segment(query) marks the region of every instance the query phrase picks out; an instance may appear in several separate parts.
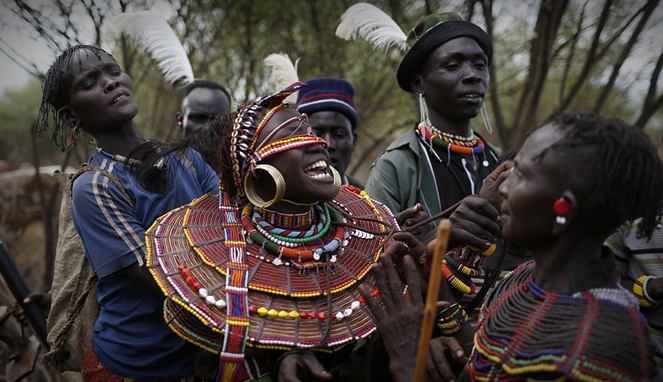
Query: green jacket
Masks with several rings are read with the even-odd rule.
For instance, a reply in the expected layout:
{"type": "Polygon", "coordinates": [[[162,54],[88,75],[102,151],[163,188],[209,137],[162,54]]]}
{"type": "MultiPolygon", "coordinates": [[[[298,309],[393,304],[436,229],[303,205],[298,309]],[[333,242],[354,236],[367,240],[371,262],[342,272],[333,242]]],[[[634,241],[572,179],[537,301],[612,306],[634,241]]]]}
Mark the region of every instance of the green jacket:
{"type": "MultiPolygon", "coordinates": [[[[422,155],[421,150],[423,148],[416,134],[414,129],[410,129],[407,133],[394,141],[375,161],[372,165],[365,189],[369,196],[382,203],[390,209],[392,213],[396,214],[420,202],[424,210],[431,216],[441,211],[436,182],[432,170],[428,155],[422,155]]],[[[424,229],[425,233],[434,230],[436,226],[436,222],[431,222],[424,229]]]]}
{"type": "MultiPolygon", "coordinates": [[[[390,209],[392,213],[396,214],[420,202],[423,210],[431,216],[438,214],[444,209],[450,206],[440,206],[439,189],[431,166],[440,165],[437,161],[431,162],[430,157],[426,152],[427,148],[420,140],[414,129],[410,129],[407,133],[395,140],[375,161],[372,165],[365,190],[373,199],[381,202],[390,209]]],[[[488,156],[492,171],[496,167],[497,156],[493,148],[486,143],[486,147],[489,152],[488,156]]],[[[417,236],[422,239],[427,233],[436,229],[438,221],[434,221],[425,226],[422,234],[417,236]]],[[[462,191],[458,190],[459,200],[466,196],[462,191]]],[[[478,184],[476,190],[480,188],[482,184],[478,184]]]]}

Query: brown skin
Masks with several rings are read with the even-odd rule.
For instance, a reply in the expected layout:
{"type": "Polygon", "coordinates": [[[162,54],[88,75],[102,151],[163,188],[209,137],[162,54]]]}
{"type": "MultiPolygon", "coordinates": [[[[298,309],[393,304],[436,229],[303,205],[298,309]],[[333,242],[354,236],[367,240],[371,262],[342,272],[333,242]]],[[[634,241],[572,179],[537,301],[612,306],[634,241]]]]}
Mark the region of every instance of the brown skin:
{"type": "Polygon", "coordinates": [[[487,57],[476,41],[468,37],[460,37],[442,44],[431,53],[412,80],[412,88],[415,94],[423,94],[429,113],[429,117],[433,125],[441,130],[454,135],[467,136],[471,134],[470,120],[479,114],[489,82],[488,63],[487,57]]]}
{"type": "MultiPolygon", "coordinates": [[[[384,311],[367,289],[362,287],[360,291],[373,315],[373,319],[385,343],[390,359],[389,370],[395,381],[413,381],[421,324],[422,326],[424,304],[422,294],[413,292],[422,289],[420,277],[415,261],[409,253],[417,252],[400,244],[393,244],[381,256],[379,262],[373,266],[381,299],[385,306],[384,311]],[[402,293],[400,276],[393,260],[394,256],[401,257],[410,297],[406,298],[402,293]]],[[[454,380],[455,376],[446,358],[445,354],[449,351],[453,360],[462,364],[467,361],[466,353],[457,340],[452,337],[447,337],[431,341],[430,348],[430,355],[427,365],[427,378],[433,380],[454,380]]],[[[450,305],[449,302],[439,301],[436,307],[439,311],[450,305]]]]}
{"type": "MultiPolygon", "coordinates": [[[[286,193],[284,198],[299,203],[295,204],[283,201],[268,207],[272,210],[284,213],[300,213],[309,210],[311,206],[297,205],[329,201],[335,197],[332,174],[329,164],[329,154],[322,144],[317,144],[289,150],[267,158],[259,163],[272,165],[280,171],[286,181],[286,193]],[[327,168],[312,171],[304,169],[319,161],[325,161],[327,168]]],[[[317,380],[324,381],[331,380],[332,374],[326,371],[313,352],[300,350],[285,353],[282,358],[278,372],[278,381],[285,382],[297,382],[311,377],[317,380]]],[[[295,134],[305,134],[308,129],[297,121],[282,125],[286,120],[301,115],[292,108],[285,108],[274,114],[258,136],[257,145],[260,145],[276,128],[280,129],[264,144],[295,134]]],[[[271,178],[261,176],[256,179],[256,190],[261,190],[261,196],[268,201],[274,194],[274,185],[271,178]]]]}
{"type": "Polygon", "coordinates": [[[309,122],[315,134],[325,140],[329,145],[328,150],[330,157],[330,164],[343,176],[351,160],[353,152],[356,146],[356,134],[353,129],[350,120],[342,112],[327,110],[329,111],[321,111],[308,115],[309,122]]]}
{"type": "Polygon", "coordinates": [[[226,95],[222,90],[200,87],[192,90],[182,99],[181,112],[177,112],[178,126],[178,130],[186,136],[192,135],[206,127],[210,119],[219,114],[226,113],[230,108],[230,101],[226,95]]]}
{"type": "MultiPolygon", "coordinates": [[[[145,141],[133,120],[138,112],[138,106],[134,96],[133,83],[131,79],[111,56],[102,53],[99,60],[96,53],[85,50],[80,50],[75,62],[81,63],[72,65],[72,71],[68,85],[69,93],[69,101],[60,111],[65,122],[71,126],[78,125],[80,129],[94,137],[99,147],[103,147],[107,152],[125,156],[133,149],[145,141]]],[[[137,263],[123,269],[119,272],[143,288],[158,296],[164,296],[146,266],[138,266],[137,263]]]]}
{"type": "MultiPolygon", "coordinates": [[[[502,225],[502,234],[505,239],[521,246],[532,253],[537,264],[534,274],[535,283],[550,292],[570,294],[594,288],[615,286],[614,268],[606,264],[613,260],[609,257],[601,258],[601,247],[609,232],[597,232],[590,219],[582,220],[582,207],[573,190],[577,186],[567,177],[560,177],[559,169],[565,165],[563,160],[550,153],[540,156],[541,152],[552,143],[560,139],[561,135],[556,126],[548,124],[534,132],[527,140],[514,160],[514,167],[509,171],[498,188],[502,197],[500,221],[502,225]],[[572,205],[565,224],[557,224],[552,206],[559,197],[565,197],[572,205]]],[[[387,298],[393,300],[385,305],[385,312],[376,313],[376,322],[386,328],[398,338],[384,340],[393,363],[390,368],[396,381],[411,381],[413,373],[417,335],[411,333],[413,327],[420,326],[423,306],[420,298],[413,296],[407,301],[392,290],[387,298]]],[[[378,278],[378,287],[383,298],[383,289],[388,290],[387,281],[395,280],[398,275],[389,258],[391,252],[387,251],[376,270],[385,276],[378,278]]],[[[454,336],[461,345],[468,346],[473,331],[469,325],[463,325],[461,331],[454,336]]],[[[412,291],[419,285],[419,277],[412,274],[413,264],[406,256],[404,264],[412,291]]],[[[446,359],[440,355],[441,351],[432,349],[431,357],[437,362],[443,363],[446,359]]],[[[443,287],[441,297],[447,298],[443,287]]]]}
{"type": "Polygon", "coordinates": [[[540,152],[562,137],[555,124],[547,124],[535,131],[527,140],[516,156],[512,173],[499,188],[504,198],[501,211],[502,234],[505,239],[521,246],[532,253],[537,265],[534,272],[534,279],[537,285],[550,292],[570,294],[594,288],[615,286],[614,268],[604,263],[612,259],[601,256],[601,248],[610,231],[606,228],[605,232],[598,232],[590,210],[583,213],[582,206],[574,191],[575,185],[566,177],[561,177],[558,169],[566,165],[551,152],[539,157],[540,152]],[[571,210],[564,225],[555,224],[554,201],[563,196],[570,202],[571,210]]]}
{"type": "MultiPolygon", "coordinates": [[[[332,200],[336,194],[333,185],[333,178],[329,161],[329,155],[323,144],[316,144],[289,150],[267,158],[261,161],[260,164],[270,164],[280,171],[286,181],[286,190],[284,198],[304,205],[299,205],[283,201],[270,206],[270,209],[285,213],[302,213],[310,210],[310,204],[332,200]],[[324,161],[326,165],[325,169],[304,170],[319,161],[324,161]]],[[[259,145],[271,132],[289,119],[300,115],[294,108],[284,108],[275,113],[260,133],[257,141],[259,145]]],[[[266,144],[291,135],[306,134],[306,126],[300,125],[301,121],[297,120],[279,128],[278,132],[274,134],[266,144]]],[[[257,180],[256,188],[263,198],[267,200],[271,199],[274,194],[274,184],[270,177],[260,177],[257,180]]]]}

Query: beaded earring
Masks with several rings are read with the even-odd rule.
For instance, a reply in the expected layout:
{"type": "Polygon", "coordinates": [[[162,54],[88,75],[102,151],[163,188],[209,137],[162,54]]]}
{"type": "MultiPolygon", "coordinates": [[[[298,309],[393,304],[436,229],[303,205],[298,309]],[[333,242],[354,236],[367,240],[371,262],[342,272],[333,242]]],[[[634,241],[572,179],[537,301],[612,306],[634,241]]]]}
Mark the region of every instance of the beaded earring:
{"type": "Polygon", "coordinates": [[[566,216],[570,212],[571,206],[569,200],[563,197],[558,198],[553,205],[553,209],[556,215],[556,223],[560,225],[564,225],[567,221],[566,216]]]}
{"type": "Polygon", "coordinates": [[[275,188],[276,188],[274,197],[270,200],[266,201],[259,196],[255,189],[254,177],[251,172],[248,172],[244,180],[244,191],[246,196],[253,205],[257,206],[261,210],[270,206],[280,201],[285,194],[286,186],[285,180],[279,170],[272,165],[260,164],[255,167],[255,170],[262,170],[268,173],[272,178],[275,184],[275,188]]]}

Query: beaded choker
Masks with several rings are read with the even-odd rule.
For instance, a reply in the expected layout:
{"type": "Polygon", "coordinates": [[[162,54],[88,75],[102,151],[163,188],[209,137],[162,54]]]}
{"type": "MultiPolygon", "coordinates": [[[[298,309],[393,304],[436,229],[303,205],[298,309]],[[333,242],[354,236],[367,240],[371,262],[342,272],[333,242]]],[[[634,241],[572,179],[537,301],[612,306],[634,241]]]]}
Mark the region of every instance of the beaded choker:
{"type": "MultiPolygon", "coordinates": [[[[315,218],[315,213],[313,207],[306,212],[301,214],[287,214],[273,211],[273,210],[264,209],[261,211],[263,219],[270,224],[280,227],[290,227],[295,228],[309,226],[311,225],[315,218]]],[[[320,206],[315,206],[317,210],[320,206]]]]}
{"type": "Polygon", "coordinates": [[[343,250],[342,246],[347,240],[349,233],[344,226],[337,226],[331,240],[325,243],[322,237],[327,233],[332,222],[337,225],[343,222],[343,217],[335,210],[324,205],[324,211],[319,215],[320,219],[317,225],[306,231],[286,230],[271,226],[267,226],[265,220],[256,220],[256,214],[259,215],[254,206],[248,205],[242,212],[242,225],[248,237],[246,242],[250,244],[254,242],[260,246],[259,252],[261,259],[271,263],[276,266],[284,264],[293,266],[301,270],[320,266],[316,262],[325,261],[323,254],[329,254],[331,263],[336,262],[338,256],[342,254],[343,250]],[[272,259],[267,258],[270,253],[277,257],[272,259]],[[249,217],[253,210],[253,218],[249,217]]]}
{"type": "Polygon", "coordinates": [[[469,155],[474,155],[482,153],[484,150],[484,143],[480,138],[473,134],[469,137],[457,136],[443,132],[431,125],[419,124],[418,129],[421,136],[427,141],[443,149],[460,154],[469,155]]]}

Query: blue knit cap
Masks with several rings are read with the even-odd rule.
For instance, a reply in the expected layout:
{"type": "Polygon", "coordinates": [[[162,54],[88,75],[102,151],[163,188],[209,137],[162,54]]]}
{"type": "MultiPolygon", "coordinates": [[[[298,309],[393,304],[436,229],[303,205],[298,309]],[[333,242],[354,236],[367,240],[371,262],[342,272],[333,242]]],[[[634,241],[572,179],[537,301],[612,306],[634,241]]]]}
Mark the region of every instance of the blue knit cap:
{"type": "Polygon", "coordinates": [[[298,91],[297,110],[301,113],[312,114],[319,111],[337,111],[342,113],[350,120],[353,129],[357,127],[358,119],[354,104],[354,88],[348,81],[336,78],[316,78],[305,82],[306,86],[298,91]]]}

